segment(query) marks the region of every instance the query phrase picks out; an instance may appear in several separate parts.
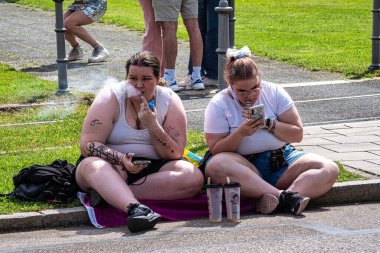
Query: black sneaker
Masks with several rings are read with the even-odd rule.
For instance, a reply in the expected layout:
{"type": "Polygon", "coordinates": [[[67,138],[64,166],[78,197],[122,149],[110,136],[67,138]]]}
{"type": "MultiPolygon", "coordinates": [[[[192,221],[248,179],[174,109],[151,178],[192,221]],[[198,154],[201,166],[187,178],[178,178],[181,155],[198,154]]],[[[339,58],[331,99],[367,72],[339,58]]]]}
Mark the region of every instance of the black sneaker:
{"type": "Polygon", "coordinates": [[[310,198],[299,195],[295,192],[287,191],[282,191],[279,197],[280,207],[296,215],[300,215],[302,212],[306,207],[310,200],[310,198]]]}
{"type": "Polygon", "coordinates": [[[134,233],[135,232],[137,232],[153,228],[160,219],[161,217],[160,215],[154,212],[148,207],[144,205],[137,203],[129,205],[129,209],[128,212],[127,225],[130,231],[134,233]]]}

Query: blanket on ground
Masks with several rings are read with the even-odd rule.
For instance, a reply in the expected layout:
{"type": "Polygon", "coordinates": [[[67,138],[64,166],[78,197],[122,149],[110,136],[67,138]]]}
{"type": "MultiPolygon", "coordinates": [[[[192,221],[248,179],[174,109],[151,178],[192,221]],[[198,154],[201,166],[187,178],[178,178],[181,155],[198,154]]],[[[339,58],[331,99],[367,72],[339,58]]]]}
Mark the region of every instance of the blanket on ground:
{"type": "MultiPolygon", "coordinates": [[[[178,221],[188,220],[205,217],[208,217],[208,213],[207,194],[199,194],[190,199],[174,200],[141,200],[140,202],[161,215],[163,220],[178,221]]],[[[124,225],[127,223],[127,216],[124,212],[111,206],[99,207],[92,207],[90,203],[89,196],[85,193],[79,191],[78,197],[86,209],[91,222],[94,226],[100,228],[124,225]]],[[[255,200],[251,198],[241,198],[241,207],[240,205],[241,212],[251,212],[255,211],[255,200]]],[[[227,213],[223,204],[223,214],[227,213]]]]}

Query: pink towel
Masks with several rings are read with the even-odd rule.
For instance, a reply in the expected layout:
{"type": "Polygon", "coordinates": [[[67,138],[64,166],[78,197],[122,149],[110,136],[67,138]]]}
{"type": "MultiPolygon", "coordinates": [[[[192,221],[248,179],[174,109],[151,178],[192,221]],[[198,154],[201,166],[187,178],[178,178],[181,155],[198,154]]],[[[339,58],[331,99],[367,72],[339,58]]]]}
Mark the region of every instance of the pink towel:
{"type": "MultiPolygon", "coordinates": [[[[199,194],[191,199],[171,200],[141,200],[140,202],[149,207],[154,211],[160,214],[163,220],[176,221],[188,220],[205,217],[208,217],[207,195],[203,194],[199,194]]],[[[94,226],[99,228],[106,227],[118,226],[126,224],[127,218],[125,213],[108,205],[104,207],[92,207],[90,203],[88,195],[86,193],[78,192],[78,197],[83,205],[85,206],[91,222],[94,226]]],[[[248,198],[241,198],[241,207],[240,205],[241,212],[251,212],[255,211],[255,203],[254,199],[248,198]]],[[[223,205],[223,213],[225,213],[225,208],[223,205]]]]}

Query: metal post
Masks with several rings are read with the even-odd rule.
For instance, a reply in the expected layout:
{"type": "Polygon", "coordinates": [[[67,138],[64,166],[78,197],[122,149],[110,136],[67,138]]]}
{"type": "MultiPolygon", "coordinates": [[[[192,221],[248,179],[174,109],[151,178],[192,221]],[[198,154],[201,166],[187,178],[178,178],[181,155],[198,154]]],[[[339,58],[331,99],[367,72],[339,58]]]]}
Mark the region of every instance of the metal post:
{"type": "Polygon", "coordinates": [[[373,21],[372,42],[372,63],[369,68],[371,71],[378,70],[380,69],[380,27],[379,23],[380,21],[380,0],[374,0],[373,5],[373,11],[372,9],[373,15],[373,21]]]}
{"type": "Polygon", "coordinates": [[[71,93],[68,87],[67,76],[67,69],[68,59],[66,58],[65,45],[65,40],[64,35],[65,29],[63,23],[63,11],[62,2],[65,0],[53,0],[55,3],[56,28],[55,28],[57,44],[57,58],[56,62],[58,63],[58,82],[59,86],[56,95],[61,95],[67,93],[71,93]]]}
{"type": "Polygon", "coordinates": [[[226,50],[230,47],[229,34],[229,13],[232,12],[232,7],[229,7],[227,0],[220,0],[219,6],[214,9],[218,14],[218,47],[216,51],[218,55],[218,87],[220,90],[226,88],[226,82],[224,78],[224,68],[226,60],[226,50]]]}
{"type": "Polygon", "coordinates": [[[232,7],[232,12],[230,12],[229,17],[229,40],[230,48],[234,48],[235,46],[235,23],[236,19],[235,14],[235,0],[230,0],[229,3],[230,3],[229,6],[232,7]]]}

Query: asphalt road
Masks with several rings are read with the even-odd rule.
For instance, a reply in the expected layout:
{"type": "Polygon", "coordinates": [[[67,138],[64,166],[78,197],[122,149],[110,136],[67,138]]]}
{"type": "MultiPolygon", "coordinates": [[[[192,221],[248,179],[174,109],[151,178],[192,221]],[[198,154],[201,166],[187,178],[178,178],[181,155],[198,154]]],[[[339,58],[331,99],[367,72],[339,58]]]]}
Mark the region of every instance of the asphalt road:
{"type": "Polygon", "coordinates": [[[125,226],[114,228],[99,229],[89,226],[0,234],[0,252],[133,252],[287,252],[379,252],[380,230],[380,204],[355,205],[327,207],[316,209],[308,209],[303,216],[297,217],[285,214],[278,214],[274,216],[256,215],[243,215],[241,223],[231,223],[223,222],[219,225],[213,225],[206,219],[178,222],[162,222],[157,225],[156,229],[132,235],[125,226]]]}
{"type": "MultiPolygon", "coordinates": [[[[342,81],[342,83],[317,85],[315,83],[291,84],[283,84],[283,86],[289,93],[293,99],[300,114],[305,126],[312,125],[318,125],[359,121],[376,120],[380,120],[380,80],[364,80],[360,81],[342,81]]],[[[203,131],[204,113],[206,106],[212,95],[192,95],[180,94],[187,113],[189,124],[189,128],[203,131]]]]}

